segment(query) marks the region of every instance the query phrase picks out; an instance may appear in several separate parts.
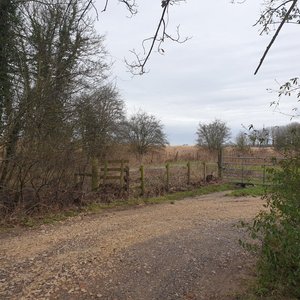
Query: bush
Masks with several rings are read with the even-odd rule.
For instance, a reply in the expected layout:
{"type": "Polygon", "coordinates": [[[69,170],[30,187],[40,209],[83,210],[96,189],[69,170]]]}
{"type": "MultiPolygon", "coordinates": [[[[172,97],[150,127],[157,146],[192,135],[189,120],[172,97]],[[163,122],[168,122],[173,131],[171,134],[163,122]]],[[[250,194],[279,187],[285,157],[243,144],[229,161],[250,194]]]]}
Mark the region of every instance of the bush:
{"type": "Polygon", "coordinates": [[[271,170],[273,177],[273,185],[265,197],[267,201],[266,206],[267,210],[259,214],[249,228],[253,238],[261,240],[260,256],[258,263],[258,277],[261,290],[276,292],[300,298],[300,155],[296,157],[286,159],[281,162],[281,169],[275,169],[271,170]]]}

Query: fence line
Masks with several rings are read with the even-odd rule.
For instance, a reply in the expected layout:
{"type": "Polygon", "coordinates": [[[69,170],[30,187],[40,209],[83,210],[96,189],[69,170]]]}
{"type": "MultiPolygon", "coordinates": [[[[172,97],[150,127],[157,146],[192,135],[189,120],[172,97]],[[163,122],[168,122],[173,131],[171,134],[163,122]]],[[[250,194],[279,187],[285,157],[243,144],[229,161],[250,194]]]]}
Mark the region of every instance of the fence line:
{"type": "Polygon", "coordinates": [[[217,163],[211,163],[196,161],[179,164],[166,163],[166,164],[159,167],[147,166],[142,165],[138,168],[130,169],[128,164],[128,160],[98,162],[97,160],[93,160],[91,164],[91,172],[81,173],[75,173],[75,182],[77,185],[80,181],[82,187],[84,182],[88,177],[90,182],[90,189],[93,191],[101,191],[101,189],[108,185],[112,185],[120,188],[135,196],[146,196],[152,193],[157,194],[173,190],[185,188],[192,185],[205,183],[208,179],[216,178],[218,173],[217,167],[217,163]]]}

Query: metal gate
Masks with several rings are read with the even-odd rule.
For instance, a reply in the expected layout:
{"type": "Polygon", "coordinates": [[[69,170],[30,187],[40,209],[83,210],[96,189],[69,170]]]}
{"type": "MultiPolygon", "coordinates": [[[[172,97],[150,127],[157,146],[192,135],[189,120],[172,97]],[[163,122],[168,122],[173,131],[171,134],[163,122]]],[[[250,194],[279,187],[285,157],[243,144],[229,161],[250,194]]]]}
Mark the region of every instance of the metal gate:
{"type": "Polygon", "coordinates": [[[270,175],[268,169],[275,166],[280,158],[270,157],[263,157],[229,156],[223,156],[222,167],[223,179],[233,183],[248,184],[270,184],[270,175]]]}

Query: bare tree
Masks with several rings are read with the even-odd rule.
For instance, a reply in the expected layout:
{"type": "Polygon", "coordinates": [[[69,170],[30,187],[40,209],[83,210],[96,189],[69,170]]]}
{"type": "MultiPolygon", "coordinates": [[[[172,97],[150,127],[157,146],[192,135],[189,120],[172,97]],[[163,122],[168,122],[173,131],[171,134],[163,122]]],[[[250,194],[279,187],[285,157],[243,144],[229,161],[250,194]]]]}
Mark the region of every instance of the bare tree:
{"type": "Polygon", "coordinates": [[[76,126],[76,138],[80,143],[87,154],[88,158],[102,158],[106,155],[108,148],[112,146],[116,141],[121,124],[124,120],[124,102],[120,98],[119,94],[115,87],[108,85],[96,89],[96,90],[89,94],[82,95],[79,99],[76,109],[75,128],[76,126]]]}
{"type": "Polygon", "coordinates": [[[243,151],[247,151],[245,150],[249,149],[249,138],[247,134],[247,133],[240,131],[237,135],[235,139],[235,144],[238,150],[243,151]]]}
{"type": "Polygon", "coordinates": [[[261,129],[255,129],[253,125],[250,125],[247,132],[244,134],[246,135],[250,145],[254,147],[255,146],[262,147],[269,146],[271,141],[272,131],[270,128],[266,128],[264,127],[261,129]]]}
{"type": "Polygon", "coordinates": [[[196,133],[197,137],[197,145],[199,146],[203,146],[208,147],[208,149],[216,151],[216,150],[220,150],[225,142],[230,138],[230,129],[227,127],[225,122],[216,119],[214,122],[207,124],[199,123],[199,125],[196,133]]]}
{"type": "Polygon", "coordinates": [[[140,111],[133,115],[123,124],[122,129],[122,136],[124,143],[129,144],[131,148],[137,155],[141,161],[144,155],[150,151],[156,149],[160,149],[166,146],[168,143],[166,135],[163,130],[163,126],[160,121],[154,116],[142,111],[140,111]]]}

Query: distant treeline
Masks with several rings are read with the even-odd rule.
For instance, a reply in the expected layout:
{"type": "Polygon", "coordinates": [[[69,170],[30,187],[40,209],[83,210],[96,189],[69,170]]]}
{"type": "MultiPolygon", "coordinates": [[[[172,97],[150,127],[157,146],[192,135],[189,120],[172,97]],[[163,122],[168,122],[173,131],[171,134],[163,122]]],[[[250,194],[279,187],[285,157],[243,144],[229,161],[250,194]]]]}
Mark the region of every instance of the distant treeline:
{"type": "Polygon", "coordinates": [[[287,125],[270,127],[259,129],[251,129],[245,132],[241,132],[237,135],[235,144],[240,148],[245,148],[251,146],[256,146],[260,147],[267,146],[271,146],[278,150],[291,150],[296,149],[300,147],[300,123],[294,122],[287,125]]]}

